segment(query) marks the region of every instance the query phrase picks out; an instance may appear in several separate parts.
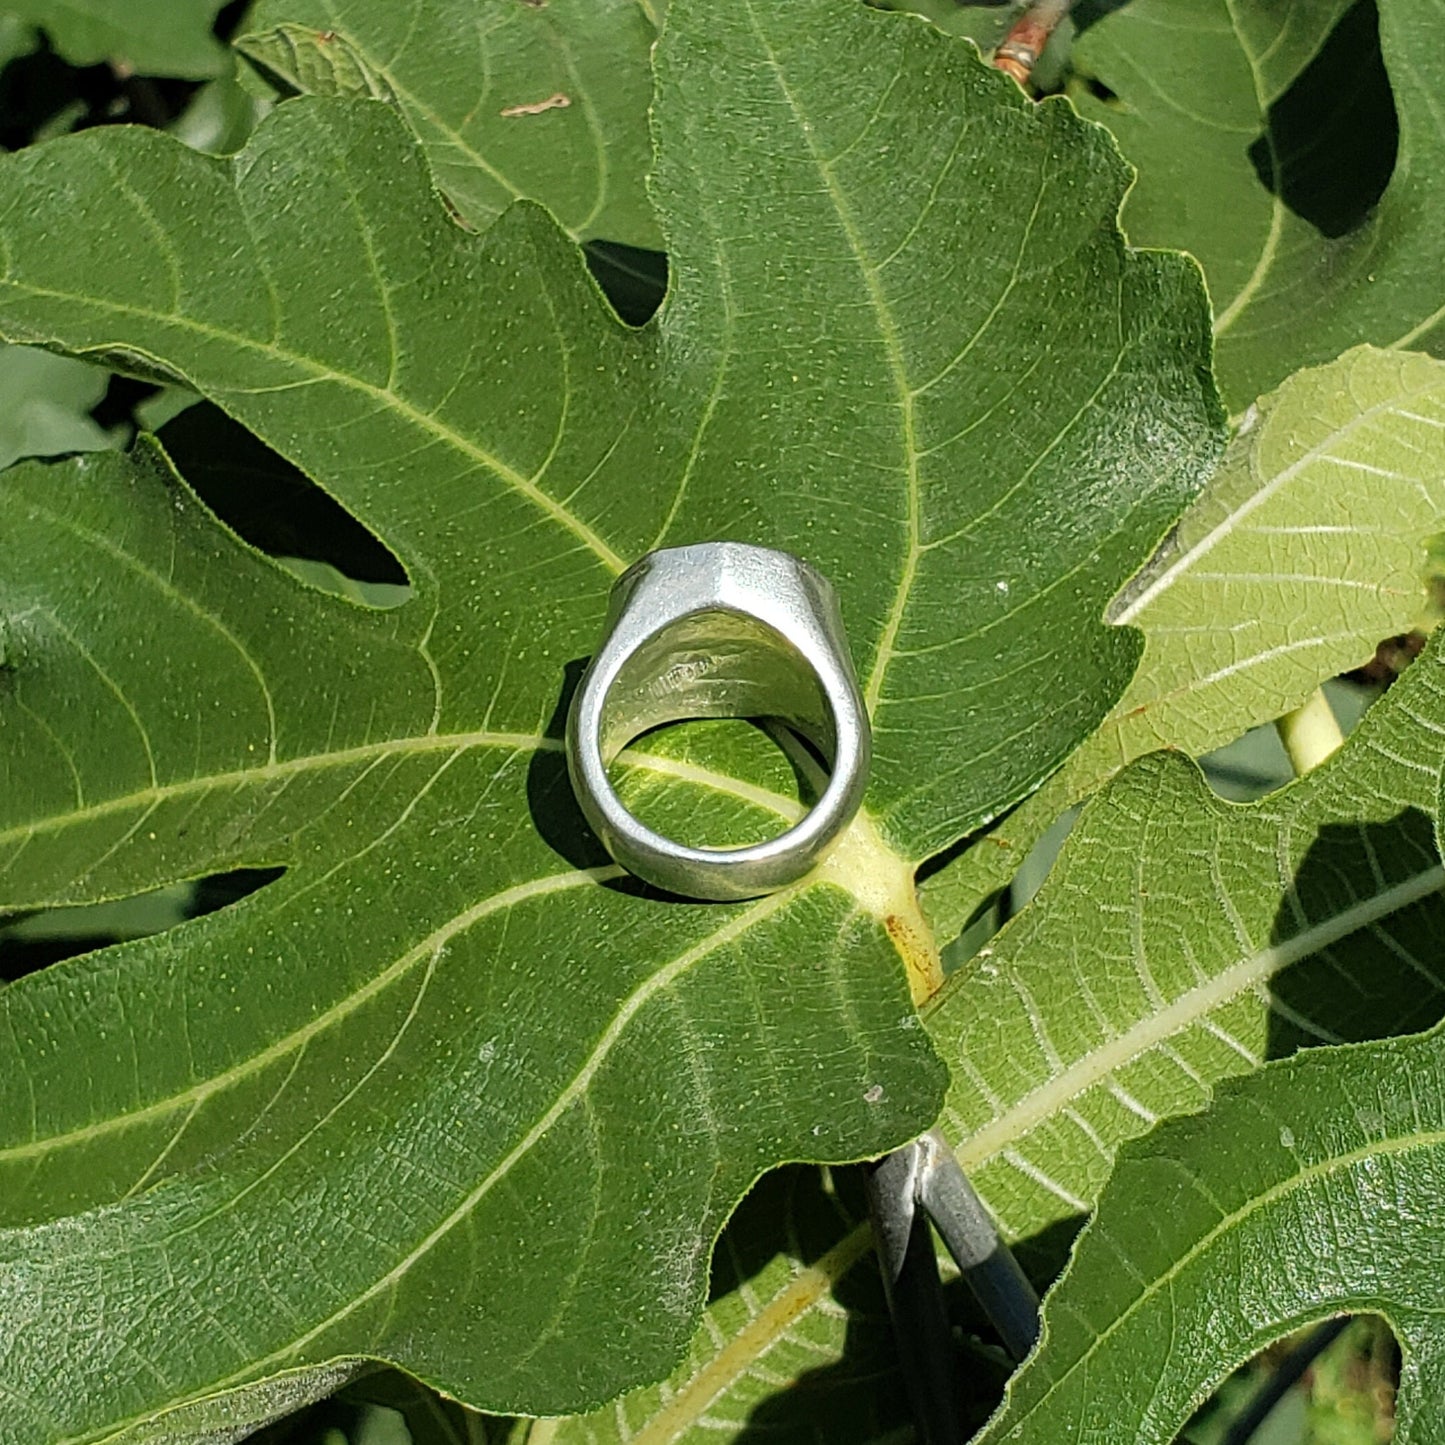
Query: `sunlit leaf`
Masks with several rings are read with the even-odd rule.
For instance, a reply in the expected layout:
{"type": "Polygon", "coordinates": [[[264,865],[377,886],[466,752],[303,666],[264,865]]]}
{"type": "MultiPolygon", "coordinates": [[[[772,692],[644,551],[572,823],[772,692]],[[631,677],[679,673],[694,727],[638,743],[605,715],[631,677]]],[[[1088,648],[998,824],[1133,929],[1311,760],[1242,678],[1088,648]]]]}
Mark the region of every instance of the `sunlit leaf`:
{"type": "Polygon", "coordinates": [[[1103,725],[1038,792],[928,886],[928,908],[942,937],[956,933],[980,902],[1008,881],[1044,830],[1070,806],[1093,792],[1129,761],[1155,748],[1171,747],[1198,757],[1299,706],[1323,681],[1370,660],[1379,641],[1413,628],[1424,614],[1428,541],[1445,526],[1445,365],[1428,357],[1362,348],[1327,366],[1299,373],[1263,402],[1233,443],[1221,468],[1155,560],[1110,607],[1110,620],[1142,630],[1146,643],[1139,670],[1103,725]]]}
{"type": "MultiPolygon", "coordinates": [[[[408,569],[412,600],[379,612],[307,588],[219,528],[152,454],[10,473],[7,516],[27,565],[5,577],[5,904],[94,900],[223,866],[282,866],[285,876],[223,912],[23,980],[0,996],[14,1053],[2,1077],[7,1267],[0,1380],[25,1392],[17,1442],[108,1433],[343,1357],[391,1359],[481,1409],[548,1413],[590,1405],[669,1368],[696,1320],[715,1231],[759,1172],[789,1158],[857,1159],[904,1139],[936,1112],[942,1074],[908,1001],[936,978],[937,960],[912,892],[913,866],[1020,797],[1101,720],[1136,661],[1133,635],[1102,624],[1102,608],[1199,486],[1220,441],[1197,275],[1177,258],[1127,253],[1112,221],[1126,176],[1106,136],[1057,107],[1035,112],[1009,82],[924,25],[828,0],[772,10],[703,0],[675,7],[660,57],[658,198],[675,287],[658,323],[639,332],[617,323],[549,217],[522,205],[477,237],[448,220],[391,106],[305,98],[278,107],[232,161],[138,131],[91,133],[7,159],[5,333],[183,382],[214,400],[339,498],[408,569]],[[649,896],[622,881],[576,818],[556,738],[569,669],[595,645],[610,581],[649,545],[734,536],[798,550],[837,582],[877,735],[868,810],[820,873],[763,901],[720,909],[649,896]]],[[[633,755],[624,786],[667,829],[767,830],[798,815],[790,766],[747,733],[633,755]]]]}
{"type": "Polygon", "coordinates": [[[1006,1407],[979,1445],[1080,1438],[1081,1421],[1143,1445],[1165,1445],[1224,1375],[1274,1338],[1298,1326],[1333,1314],[1369,1310],[1385,1314],[1401,1340],[1404,1358],[1392,1439],[1399,1445],[1427,1445],[1445,1431],[1445,1369],[1438,1318],[1438,1205],[1445,1168],[1445,1049],[1439,1032],[1427,1037],[1312,1053],[1226,1087],[1206,1114],[1174,1122],[1124,1154],[1066,1277],[1045,1305],[1045,1341],[1011,1388],[1006,1407]]]}

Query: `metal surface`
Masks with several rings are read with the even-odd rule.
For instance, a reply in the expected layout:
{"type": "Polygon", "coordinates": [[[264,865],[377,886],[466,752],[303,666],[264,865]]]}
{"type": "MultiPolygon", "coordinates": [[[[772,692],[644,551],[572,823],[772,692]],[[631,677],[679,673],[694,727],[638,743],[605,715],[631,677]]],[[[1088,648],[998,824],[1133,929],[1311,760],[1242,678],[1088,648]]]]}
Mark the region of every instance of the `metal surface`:
{"type": "Polygon", "coordinates": [[[878,1260],[899,1363],[919,1445],[958,1445],[964,1438],[959,1407],[961,1376],[927,1217],[920,1204],[920,1171],[926,1157],[916,1141],[866,1166],[866,1188],[878,1260]]]}
{"type": "Polygon", "coordinates": [[[567,755],[573,786],[585,816],[615,860],[643,879],[676,894],[708,900],[738,900],[777,891],[812,870],[856,813],[866,786],[870,747],[869,721],[854,675],[835,593],[823,575],[788,553],[737,543],[706,543],[649,553],[617,580],[603,637],[579,687],[568,718],[567,755]],[[745,847],[714,850],[683,845],[644,826],[621,803],[606,770],[622,748],[649,729],[671,721],[726,717],[779,717],[814,745],[831,765],[831,777],[818,803],[802,820],[774,839],[745,847]]]}
{"type": "Polygon", "coordinates": [[[959,1424],[960,1363],[948,1322],[929,1223],[930,1219],[1013,1360],[1021,1361],[1038,1341],[1039,1298],[967,1178],[944,1137],[936,1129],[867,1166],[867,1194],[877,1253],[904,1382],[920,1445],[955,1445],[964,1438],[959,1424]]]}
{"type": "Polygon", "coordinates": [[[1040,1327],[1039,1297],[995,1225],[942,1134],[934,1129],[909,1147],[918,1151],[917,1197],[987,1317],[994,1326],[1009,1354],[1017,1361],[1024,1360],[1037,1341],[1040,1327]]]}

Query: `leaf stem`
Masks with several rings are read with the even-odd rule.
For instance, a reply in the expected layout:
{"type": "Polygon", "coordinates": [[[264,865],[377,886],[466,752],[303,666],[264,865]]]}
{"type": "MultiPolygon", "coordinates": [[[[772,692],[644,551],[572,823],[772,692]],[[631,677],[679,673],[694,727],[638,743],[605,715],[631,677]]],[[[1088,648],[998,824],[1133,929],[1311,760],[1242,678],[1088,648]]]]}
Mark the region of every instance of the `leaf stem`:
{"type": "Polygon", "coordinates": [[[1322,689],[1318,689],[1299,707],[1277,720],[1276,728],[1296,775],[1302,776],[1324,761],[1342,745],[1344,737],[1331,706],[1322,689]]]}
{"type": "Polygon", "coordinates": [[[1007,73],[1026,91],[1034,68],[1054,31],[1071,9],[1074,0],[1032,0],[1025,12],[1014,24],[995,52],[992,62],[994,67],[1007,73]]]}
{"type": "Polygon", "coordinates": [[[979,1304],[999,1334],[1006,1349],[1015,1361],[1022,1361],[1036,1344],[1040,1331],[1039,1296],[1001,1236],[993,1220],[965,1174],[946,1138],[935,1128],[918,1141],[924,1155],[918,1178],[918,1197],[979,1304]]]}
{"type": "Polygon", "coordinates": [[[963,1438],[959,1414],[958,1371],[932,1236],[921,1202],[921,1177],[927,1156],[926,1142],[919,1139],[866,1167],[866,1189],[884,1290],[897,1347],[899,1364],[921,1445],[952,1445],[963,1438]]]}

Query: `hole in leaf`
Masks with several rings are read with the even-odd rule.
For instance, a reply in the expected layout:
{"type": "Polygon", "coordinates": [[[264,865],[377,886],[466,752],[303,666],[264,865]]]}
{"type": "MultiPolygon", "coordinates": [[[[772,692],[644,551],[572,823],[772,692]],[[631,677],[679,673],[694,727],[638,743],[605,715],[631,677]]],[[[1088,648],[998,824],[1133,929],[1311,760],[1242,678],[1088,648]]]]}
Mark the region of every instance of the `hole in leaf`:
{"type": "Polygon", "coordinates": [[[630,325],[640,327],[650,320],[664,299],[668,280],[668,262],[665,254],[607,241],[588,241],[583,248],[589,270],[621,319],[630,325]]]}
{"type": "Polygon", "coordinates": [[[220,41],[227,42],[233,37],[251,4],[251,0],[230,0],[219,10],[212,27],[212,32],[220,41]]]}
{"type": "Polygon", "coordinates": [[[1289,88],[1269,109],[1265,133],[1250,146],[1249,155],[1264,186],[1327,237],[1340,238],[1359,224],[1382,196],[1395,166],[1399,136],[1398,116],[1380,48],[1376,0],[1358,0],[1339,22],[1320,51],[1289,88]]]}
{"type": "MultiPolygon", "coordinates": [[[[1343,675],[1343,680],[1365,689],[1384,690],[1391,686],[1422,651],[1428,639],[1425,631],[1416,630],[1385,639],[1378,644],[1374,657],[1361,667],[1343,675]]],[[[1430,579],[1432,592],[1438,588],[1438,579],[1430,579]]]]}
{"type": "Polygon", "coordinates": [[[826,777],[825,767],[803,740],[779,724],[731,719],[669,722],[635,739],[608,771],[623,802],[640,822],[675,841],[692,847],[734,848],[762,842],[784,833],[813,803],[826,777]]]}
{"type": "Polygon", "coordinates": [[[217,516],[252,546],[286,563],[312,584],[378,607],[396,606],[408,596],[408,577],[398,558],[379,538],[300,470],[211,403],[199,401],[164,423],[157,435],[182,476],[217,516]]]}
{"type": "Polygon", "coordinates": [[[8,982],[68,958],[114,944],[160,933],[238,902],[279,879],[286,870],[280,867],[238,869],[172,884],[124,898],[91,905],[46,909],[0,919],[0,981],[8,982]]]}
{"type": "MultiPolygon", "coordinates": [[[[1255,801],[1293,782],[1295,773],[1274,721],[1254,727],[1240,737],[1198,758],[1208,783],[1218,795],[1232,802],[1255,801]]],[[[1329,680],[1322,687],[1342,735],[1348,737],[1383,691],[1383,686],[1349,673],[1343,677],[1329,680]]]]}
{"type": "Polygon", "coordinates": [[[1118,107],[1122,107],[1123,103],[1117,93],[1105,83],[1096,77],[1079,75],[1078,80],[1086,92],[1102,104],[1118,107]]]}
{"type": "Polygon", "coordinates": [[[136,427],[136,410],[161,393],[162,388],[154,383],[112,373],[108,379],[105,392],[101,399],[90,411],[91,418],[104,430],[109,432],[124,428],[126,436],[136,427]]]}
{"type": "Polygon", "coordinates": [[[245,1445],[420,1445],[475,1441],[479,1444],[514,1437],[511,1421],[474,1412],[437,1393],[397,1369],[359,1366],[354,1380],[332,1395],[282,1417],[245,1438],[245,1445]]]}
{"type": "Polygon", "coordinates": [[[1278,1340],[1227,1379],[1190,1421],[1180,1438],[1183,1445],[1268,1445],[1272,1442],[1336,1441],[1387,1442],[1393,1437],[1395,1395],[1399,1382],[1400,1350],[1389,1324],[1375,1315],[1330,1319],[1278,1340]]]}

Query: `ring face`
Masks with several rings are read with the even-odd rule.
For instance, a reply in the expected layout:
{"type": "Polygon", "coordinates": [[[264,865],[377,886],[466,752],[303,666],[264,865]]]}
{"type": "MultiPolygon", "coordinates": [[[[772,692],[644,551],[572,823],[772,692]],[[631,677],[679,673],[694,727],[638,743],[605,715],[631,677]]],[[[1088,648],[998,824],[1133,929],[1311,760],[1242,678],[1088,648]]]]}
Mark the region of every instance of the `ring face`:
{"type": "Polygon", "coordinates": [[[746,544],[719,541],[650,552],[620,577],[613,587],[604,635],[573,700],[568,720],[567,753],[572,785],[584,814],[614,859],[643,880],[683,896],[719,901],[740,900],[776,891],[809,873],[856,814],[866,786],[870,751],[870,724],[853,671],[836,597],[826,577],[791,554],[746,544]],[[606,766],[637,736],[663,723],[702,718],[778,716],[815,745],[831,763],[831,777],[816,807],[777,838],[735,849],[694,849],[647,828],[624,807],[609,779],[606,766]]]}

